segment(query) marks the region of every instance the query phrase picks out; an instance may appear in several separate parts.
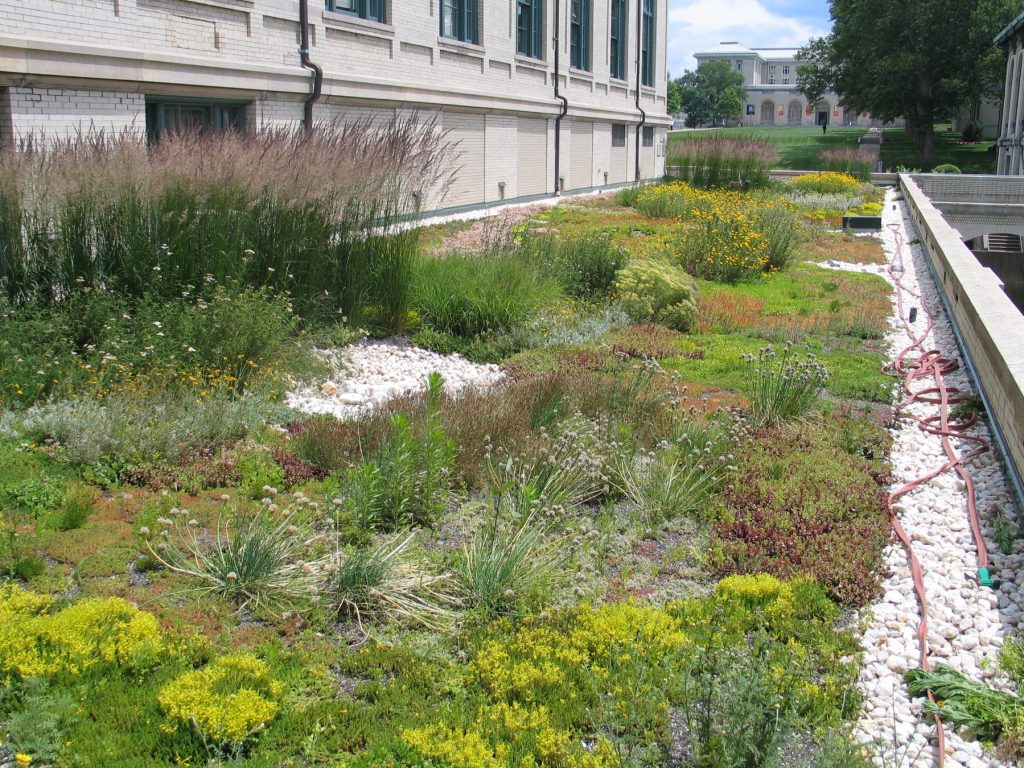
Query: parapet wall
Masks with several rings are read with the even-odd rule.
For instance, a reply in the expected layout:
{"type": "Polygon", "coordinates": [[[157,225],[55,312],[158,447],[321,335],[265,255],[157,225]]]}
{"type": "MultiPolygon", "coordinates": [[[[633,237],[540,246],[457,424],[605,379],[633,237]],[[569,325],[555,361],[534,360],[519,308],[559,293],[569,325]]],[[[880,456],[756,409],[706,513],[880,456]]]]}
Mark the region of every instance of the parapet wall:
{"type": "Polygon", "coordinates": [[[900,185],[949,312],[971,363],[1013,480],[1020,501],[1021,488],[1020,480],[1024,475],[1024,317],[1003,290],[1003,284],[992,270],[982,266],[961,239],[960,233],[948,224],[914,178],[908,174],[899,174],[900,185]]]}

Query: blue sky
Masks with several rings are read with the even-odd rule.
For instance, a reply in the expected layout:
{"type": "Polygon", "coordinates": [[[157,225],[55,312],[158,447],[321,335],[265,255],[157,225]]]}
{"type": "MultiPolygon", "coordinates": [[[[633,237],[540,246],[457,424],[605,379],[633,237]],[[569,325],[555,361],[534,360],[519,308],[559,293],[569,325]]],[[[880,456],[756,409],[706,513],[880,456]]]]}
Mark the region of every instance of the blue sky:
{"type": "Polygon", "coordinates": [[[830,26],[827,0],[669,0],[668,67],[673,77],[681,75],[684,69],[694,69],[697,65],[691,53],[716,45],[722,41],[736,41],[748,47],[799,47],[811,37],[826,34],[830,26]]]}

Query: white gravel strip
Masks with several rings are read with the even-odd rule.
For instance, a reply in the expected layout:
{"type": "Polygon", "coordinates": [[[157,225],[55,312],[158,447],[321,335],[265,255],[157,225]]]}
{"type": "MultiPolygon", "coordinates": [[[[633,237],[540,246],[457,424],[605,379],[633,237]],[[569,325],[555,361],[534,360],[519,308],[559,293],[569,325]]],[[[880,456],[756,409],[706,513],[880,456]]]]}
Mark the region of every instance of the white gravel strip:
{"type": "Polygon", "coordinates": [[[505,375],[496,364],[475,364],[457,354],[443,355],[394,340],[365,340],[327,354],[333,370],[332,378],[319,384],[286,393],[286,403],[291,407],[309,414],[331,414],[342,419],[355,417],[393,398],[426,389],[429,373],[436,372],[443,376],[445,392],[455,393],[470,387],[486,387],[501,381],[505,375]]]}
{"type": "MultiPolygon", "coordinates": [[[[928,637],[931,663],[946,662],[968,675],[1005,686],[992,669],[1003,638],[1023,628],[1024,541],[1015,541],[1013,556],[1001,555],[993,539],[992,521],[1001,515],[1018,524],[1007,481],[992,449],[969,462],[966,468],[976,483],[977,505],[991,560],[991,575],[1003,583],[998,592],[978,584],[976,550],[969,530],[966,489],[952,468],[899,499],[897,510],[923,566],[925,587],[930,604],[928,637]]],[[[916,632],[920,612],[905,551],[896,541],[886,550],[885,561],[892,574],[884,583],[884,597],[864,611],[864,662],[858,683],[866,700],[855,732],[858,740],[875,748],[875,764],[887,768],[937,766],[934,722],[921,716],[921,699],[910,701],[901,675],[908,669],[919,666],[916,632]]],[[[915,327],[922,330],[929,314],[935,323],[923,350],[939,349],[944,356],[963,360],[919,245],[909,245],[916,234],[902,201],[893,210],[894,192],[887,192],[882,238],[888,256],[894,251],[894,237],[886,225],[895,222],[903,227],[905,286],[921,295],[921,300],[904,295],[905,307],[918,306],[919,312],[915,327]]],[[[924,433],[912,419],[903,416],[892,430],[893,444],[891,459],[895,489],[946,462],[940,437],[924,433]]],[[[950,733],[946,726],[946,768],[994,768],[1004,766],[978,743],[950,733]]],[[[894,302],[888,345],[891,357],[912,343],[897,320],[894,302]]],[[[947,383],[966,392],[974,391],[963,364],[960,370],[945,376],[947,383]]],[[[914,403],[906,410],[922,417],[937,412],[937,405],[914,403]]],[[[953,438],[953,445],[960,454],[970,451],[974,445],[953,438]]],[[[992,440],[987,428],[981,421],[970,432],[992,440]]],[[[850,266],[860,271],[875,271],[875,267],[850,266]]],[[[930,385],[931,379],[916,384],[922,389],[930,385]]]]}

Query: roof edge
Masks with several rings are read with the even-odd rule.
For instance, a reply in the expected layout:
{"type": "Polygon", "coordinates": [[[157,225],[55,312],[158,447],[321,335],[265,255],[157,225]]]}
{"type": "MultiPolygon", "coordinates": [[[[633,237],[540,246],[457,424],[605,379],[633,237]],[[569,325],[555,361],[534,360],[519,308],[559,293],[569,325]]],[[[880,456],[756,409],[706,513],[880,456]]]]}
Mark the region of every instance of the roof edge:
{"type": "Polygon", "coordinates": [[[1002,45],[1007,39],[1024,26],[1024,11],[1015,18],[994,38],[993,43],[997,45],[1002,45]]]}

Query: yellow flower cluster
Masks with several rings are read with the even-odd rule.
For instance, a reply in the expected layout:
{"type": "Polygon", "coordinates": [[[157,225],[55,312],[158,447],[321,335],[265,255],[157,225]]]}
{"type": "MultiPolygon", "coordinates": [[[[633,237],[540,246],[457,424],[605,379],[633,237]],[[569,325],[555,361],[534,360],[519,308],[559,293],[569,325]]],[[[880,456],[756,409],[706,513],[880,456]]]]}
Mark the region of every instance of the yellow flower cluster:
{"type": "Polygon", "coordinates": [[[219,657],[202,669],[188,672],[175,679],[160,691],[158,701],[165,714],[178,725],[192,726],[200,731],[204,739],[221,745],[238,746],[248,740],[275,718],[278,708],[276,701],[283,693],[283,685],[272,678],[268,665],[250,654],[238,654],[219,657]]]}
{"type": "Polygon", "coordinates": [[[861,186],[862,182],[850,174],[834,172],[820,172],[816,173],[802,174],[788,181],[791,188],[803,191],[825,193],[849,193],[856,192],[861,186]]]}
{"type": "Polygon", "coordinates": [[[689,273],[705,279],[728,282],[752,278],[785,265],[796,242],[797,216],[794,206],[783,199],[757,196],[735,191],[697,189],[683,182],[646,187],[637,197],[637,208],[649,215],[676,217],[681,225],[672,253],[689,273]]]}
{"type": "Polygon", "coordinates": [[[49,612],[53,602],[50,598],[23,590],[15,585],[0,586],[0,675],[4,681],[34,676],[51,677],[60,675],[75,676],[96,667],[117,667],[133,672],[141,672],[156,666],[168,651],[154,616],[143,612],[121,598],[85,599],[54,613],[49,612]]]}
{"type": "Polygon", "coordinates": [[[633,603],[619,603],[593,608],[586,605],[564,622],[529,622],[509,637],[501,628],[497,636],[484,642],[467,668],[466,683],[482,686],[488,695],[468,728],[460,729],[441,724],[402,732],[403,741],[425,757],[441,760],[454,768],[534,768],[541,765],[562,768],[607,768],[621,764],[615,747],[602,736],[585,748],[578,732],[587,722],[573,722],[574,715],[592,703],[579,700],[596,692],[628,705],[626,687],[635,693],[625,669],[632,660],[641,660],[648,669],[658,669],[687,642],[679,620],[658,609],[633,603]]]}

